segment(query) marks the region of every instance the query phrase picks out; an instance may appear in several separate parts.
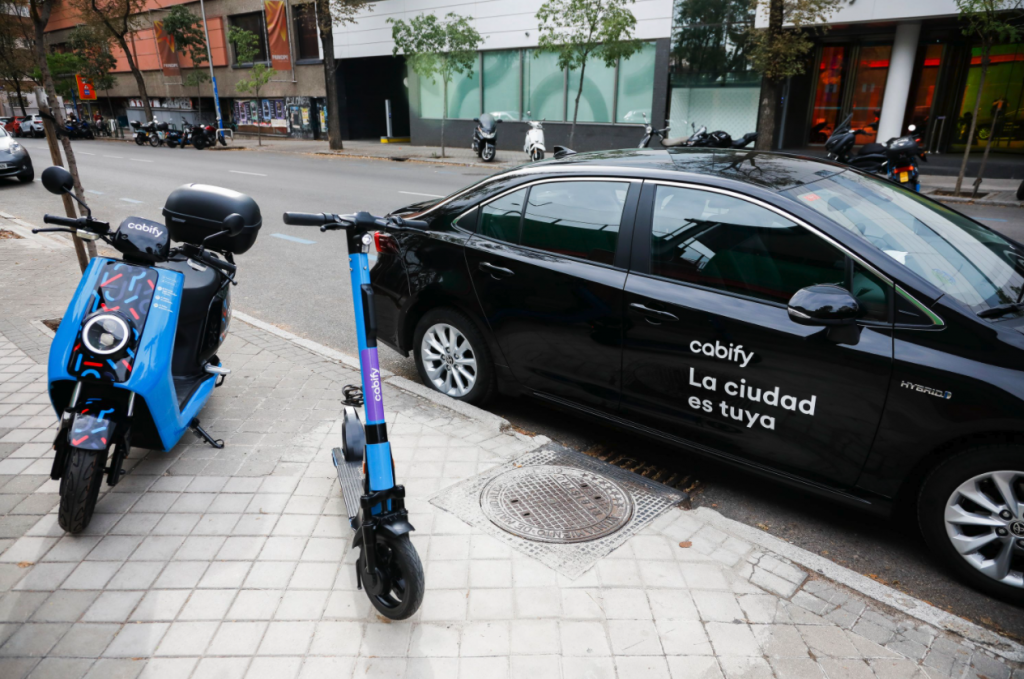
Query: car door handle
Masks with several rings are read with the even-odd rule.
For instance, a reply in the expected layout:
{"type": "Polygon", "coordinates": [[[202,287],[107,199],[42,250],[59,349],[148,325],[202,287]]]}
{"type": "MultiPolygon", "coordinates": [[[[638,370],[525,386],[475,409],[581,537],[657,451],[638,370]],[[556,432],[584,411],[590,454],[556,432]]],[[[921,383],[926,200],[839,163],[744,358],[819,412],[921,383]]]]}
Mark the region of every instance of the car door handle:
{"type": "Polygon", "coordinates": [[[512,270],[494,265],[485,261],[480,263],[478,268],[482,271],[486,272],[496,279],[505,278],[515,275],[512,270]]]}
{"type": "Polygon", "coordinates": [[[640,303],[630,303],[631,308],[635,309],[652,321],[666,322],[679,321],[678,317],[668,312],[650,308],[640,303]]]}

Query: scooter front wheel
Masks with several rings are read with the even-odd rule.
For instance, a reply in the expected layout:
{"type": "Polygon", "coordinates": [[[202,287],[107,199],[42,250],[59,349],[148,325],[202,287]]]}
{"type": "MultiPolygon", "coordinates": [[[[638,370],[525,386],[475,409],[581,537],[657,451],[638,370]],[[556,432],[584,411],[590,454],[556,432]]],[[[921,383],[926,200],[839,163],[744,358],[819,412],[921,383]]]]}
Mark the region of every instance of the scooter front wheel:
{"type": "MultiPolygon", "coordinates": [[[[402,620],[411,617],[418,609],[422,602],[425,588],[423,567],[418,555],[407,534],[395,537],[378,534],[376,538],[376,576],[372,577],[367,571],[362,551],[356,563],[362,585],[372,604],[380,614],[392,620],[402,620]]],[[[360,545],[361,549],[366,549],[366,545],[360,545]]]]}
{"type": "Polygon", "coordinates": [[[536,161],[540,161],[544,159],[544,151],[536,148],[533,152],[532,160],[536,162],[536,161]]]}
{"type": "Polygon", "coordinates": [[[106,450],[97,451],[72,448],[68,454],[67,465],[61,478],[58,520],[60,527],[69,533],[76,534],[84,530],[90,522],[94,511],[103,477],[103,472],[106,461],[106,450]]]}
{"type": "Polygon", "coordinates": [[[135,143],[140,146],[142,146],[145,144],[145,140],[140,136],[136,136],[135,139],[135,143]]]}
{"type": "Polygon", "coordinates": [[[150,146],[155,148],[163,144],[163,140],[159,137],[154,135],[149,138],[149,142],[150,146]]]}
{"type": "Polygon", "coordinates": [[[495,146],[488,144],[482,148],[481,158],[486,162],[489,162],[493,160],[495,156],[495,146]]]}

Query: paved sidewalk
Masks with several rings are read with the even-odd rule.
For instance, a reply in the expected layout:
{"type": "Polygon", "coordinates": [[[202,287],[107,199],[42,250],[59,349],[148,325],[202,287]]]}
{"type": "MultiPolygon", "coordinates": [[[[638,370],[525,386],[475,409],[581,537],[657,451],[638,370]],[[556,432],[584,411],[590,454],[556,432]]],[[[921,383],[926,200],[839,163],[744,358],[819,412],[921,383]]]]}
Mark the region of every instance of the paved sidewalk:
{"type": "Polygon", "coordinates": [[[54,419],[45,394],[46,336],[32,321],[61,315],[78,279],[71,249],[47,249],[23,240],[0,240],[0,677],[241,679],[245,678],[456,677],[747,679],[1024,679],[1024,648],[964,623],[962,636],[912,617],[809,571],[713,513],[670,508],[582,576],[571,580],[429,502],[439,491],[532,451],[547,442],[517,434],[468,408],[458,412],[389,380],[384,387],[398,475],[407,487],[416,547],[425,563],[427,591],[421,611],[410,621],[388,623],[377,616],[355,586],[349,528],[328,450],[340,439],[338,420],[341,386],[359,379],[347,362],[271,328],[235,321],[221,357],[234,371],[203,412],[204,425],[228,445],[218,452],[189,436],[169,454],[135,449],[123,482],[102,496],[90,528],[82,536],[65,536],[56,524],[57,482],[48,480],[54,419]]]}

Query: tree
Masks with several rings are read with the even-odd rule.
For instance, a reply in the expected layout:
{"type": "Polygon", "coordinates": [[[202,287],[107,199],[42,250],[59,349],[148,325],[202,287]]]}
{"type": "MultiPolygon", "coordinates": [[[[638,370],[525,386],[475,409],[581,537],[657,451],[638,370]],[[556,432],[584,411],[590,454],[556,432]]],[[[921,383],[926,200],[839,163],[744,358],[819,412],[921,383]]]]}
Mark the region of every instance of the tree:
{"type": "MultiPolygon", "coordinates": [[[[112,46],[113,40],[106,32],[89,25],[81,25],[72,30],[68,37],[68,44],[72,52],[80,61],[78,74],[90,81],[95,88],[107,91],[116,83],[116,77],[111,74],[116,65],[116,59],[112,53],[112,46]]],[[[115,115],[108,93],[108,101],[111,117],[115,115]]]]}
{"type": "Polygon", "coordinates": [[[635,17],[626,5],[633,4],[634,0],[547,0],[538,11],[539,33],[537,57],[542,51],[557,53],[559,69],[579,72],[579,86],[576,94],[569,143],[572,147],[580,100],[583,89],[586,65],[591,58],[597,58],[610,68],[614,67],[620,58],[627,59],[642,48],[642,43],[632,38],[636,23],[635,17]]]}
{"type": "Polygon", "coordinates": [[[355,22],[358,14],[362,11],[372,11],[373,3],[369,0],[314,0],[319,37],[323,54],[323,60],[327,106],[328,132],[329,149],[338,150],[343,148],[341,137],[341,120],[338,104],[337,79],[336,75],[337,65],[334,51],[333,28],[335,24],[341,26],[355,22]]]}
{"type": "MultiPolygon", "coordinates": [[[[72,100],[77,84],[75,80],[75,75],[80,73],[82,66],[81,58],[70,52],[54,52],[46,55],[46,59],[50,75],[53,80],[55,90],[58,96],[64,100],[66,105],[68,101],[72,100]]],[[[41,70],[35,66],[32,76],[36,82],[43,83],[43,76],[41,70]]]]}
{"type": "Polygon", "coordinates": [[[13,88],[16,99],[12,104],[20,106],[22,115],[27,117],[23,89],[24,81],[30,78],[33,68],[33,55],[31,49],[31,23],[26,15],[27,10],[22,3],[11,0],[0,0],[0,82],[8,88],[13,88]]]}
{"type": "Polygon", "coordinates": [[[164,31],[170,36],[177,51],[190,59],[192,67],[188,75],[183,78],[183,85],[196,88],[197,93],[198,113],[201,119],[201,85],[211,79],[201,66],[207,63],[207,51],[204,28],[200,18],[181,5],[173,6],[163,20],[164,31]]]}
{"type": "Polygon", "coordinates": [[[702,83],[720,83],[722,79],[749,69],[749,61],[745,51],[748,40],[749,27],[753,20],[753,11],[749,0],[682,0],[677,6],[671,54],[674,76],[683,75],[694,81],[702,83]]]}
{"type": "Polygon", "coordinates": [[[443,105],[441,129],[441,158],[445,157],[444,128],[448,110],[448,85],[456,74],[466,73],[471,76],[478,59],[477,50],[482,41],[480,34],[470,24],[472,18],[449,12],[443,20],[432,14],[418,15],[409,21],[388,19],[391,24],[394,43],[393,54],[405,53],[406,62],[420,78],[429,78],[434,83],[439,76],[443,84],[443,105]]]}
{"type": "Polygon", "coordinates": [[[142,12],[147,8],[148,0],[69,0],[70,5],[86,23],[104,31],[117,43],[124,53],[130,69],[136,81],[147,121],[153,119],[145,80],[136,60],[134,53],[129,45],[129,41],[134,42],[133,34],[143,26],[142,12]]]}
{"type": "MultiPolygon", "coordinates": [[[[991,59],[991,50],[995,44],[1016,42],[1021,31],[1011,22],[1020,19],[1021,0],[956,0],[963,24],[963,35],[976,41],[981,51],[981,67],[974,106],[962,161],[955,188],[954,195],[959,196],[975,134],[984,85],[991,59]]],[[[992,134],[987,141],[990,145],[992,134]]]]}
{"type": "MultiPolygon", "coordinates": [[[[259,54],[260,37],[252,32],[233,25],[229,31],[229,40],[234,46],[237,61],[241,63],[253,63],[259,54]]],[[[262,63],[254,63],[250,71],[248,78],[237,82],[236,87],[239,92],[254,92],[257,103],[257,110],[260,111],[260,101],[259,90],[270,81],[274,74],[274,69],[262,63]]],[[[258,114],[256,123],[257,125],[258,145],[261,146],[261,127],[258,114]]]]}
{"type": "Polygon", "coordinates": [[[804,72],[807,54],[813,45],[810,35],[812,31],[825,32],[829,16],[846,0],[752,0],[752,7],[766,19],[767,27],[762,29],[751,26],[748,50],[752,64],[762,77],[755,148],[759,150],[771,150],[774,141],[775,115],[785,79],[804,72]]]}

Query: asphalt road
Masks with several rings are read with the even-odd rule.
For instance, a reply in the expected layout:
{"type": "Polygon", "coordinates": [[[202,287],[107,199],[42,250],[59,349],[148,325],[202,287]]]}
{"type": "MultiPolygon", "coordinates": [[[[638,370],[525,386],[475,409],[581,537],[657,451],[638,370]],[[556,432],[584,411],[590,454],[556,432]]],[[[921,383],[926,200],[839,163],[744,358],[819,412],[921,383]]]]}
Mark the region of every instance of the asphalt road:
{"type": "MultiPolygon", "coordinates": [[[[116,224],[131,215],[162,221],[161,208],[170,191],[187,182],[211,183],[251,194],[261,206],[264,222],[259,239],[250,251],[239,257],[239,285],[233,290],[236,308],[333,348],[350,352],[355,344],[350,291],[345,273],[345,248],[341,236],[282,224],[281,215],[285,210],[347,212],[363,209],[379,213],[428,197],[448,194],[487,175],[486,169],[241,151],[215,152],[146,147],[97,141],[75,143],[84,186],[96,216],[116,224]]],[[[700,482],[694,492],[694,506],[707,506],[967,618],[1017,638],[1024,638],[1024,610],[988,598],[954,581],[932,561],[912,524],[874,519],[713,462],[696,459],[677,450],[526,399],[497,398],[488,407],[525,431],[542,433],[559,442],[584,450],[604,449],[691,475],[700,482]]],[[[0,179],[0,209],[41,225],[43,212],[61,212],[61,200],[45,192],[38,180],[29,187],[0,179]]],[[[1017,240],[1024,240],[1024,209],[964,206],[960,210],[1017,240]]],[[[381,354],[382,366],[411,379],[418,379],[413,362],[385,348],[381,354]]],[[[43,140],[25,140],[39,172],[48,164],[43,140]]]]}

